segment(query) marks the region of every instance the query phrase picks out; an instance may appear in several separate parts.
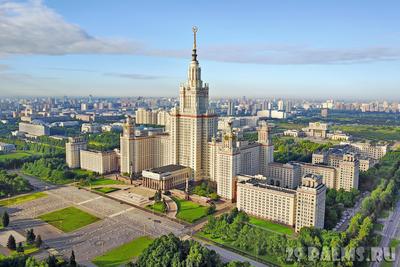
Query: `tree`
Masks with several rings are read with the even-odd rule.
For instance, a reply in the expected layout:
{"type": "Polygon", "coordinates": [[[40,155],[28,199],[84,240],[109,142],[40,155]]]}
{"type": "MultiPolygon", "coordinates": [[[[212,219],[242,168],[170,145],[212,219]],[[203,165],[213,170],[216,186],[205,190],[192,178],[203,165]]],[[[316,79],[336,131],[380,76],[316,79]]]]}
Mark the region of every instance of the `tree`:
{"type": "Polygon", "coordinates": [[[154,198],[155,202],[157,202],[161,201],[162,195],[161,190],[157,190],[155,194],[154,193],[154,198]]]}
{"type": "Polygon", "coordinates": [[[73,250],[72,250],[69,262],[69,266],[72,267],[76,267],[77,265],[75,258],[75,255],[73,250]]]}
{"type": "Polygon", "coordinates": [[[11,250],[16,250],[16,241],[13,235],[10,235],[7,242],[7,248],[9,248],[11,250]]]}
{"type": "Polygon", "coordinates": [[[48,266],[49,267],[57,267],[57,261],[54,255],[50,255],[47,259],[46,262],[48,266]]]}
{"type": "Polygon", "coordinates": [[[42,236],[38,235],[37,234],[35,242],[35,246],[38,248],[40,248],[43,242],[41,237],[42,236]]]}
{"type": "Polygon", "coordinates": [[[19,253],[23,253],[24,251],[24,249],[21,241],[20,243],[19,241],[17,249],[15,250],[19,253]]]}
{"type": "Polygon", "coordinates": [[[7,227],[8,226],[10,221],[9,218],[9,213],[8,215],[7,211],[4,211],[2,218],[2,221],[3,227],[7,227]]]}
{"type": "Polygon", "coordinates": [[[213,214],[216,210],[216,205],[212,202],[211,202],[209,207],[207,209],[207,214],[209,215],[213,214]]]}
{"type": "Polygon", "coordinates": [[[35,241],[36,237],[34,233],[33,229],[31,229],[27,231],[26,235],[26,239],[28,244],[33,244],[35,241]]]}

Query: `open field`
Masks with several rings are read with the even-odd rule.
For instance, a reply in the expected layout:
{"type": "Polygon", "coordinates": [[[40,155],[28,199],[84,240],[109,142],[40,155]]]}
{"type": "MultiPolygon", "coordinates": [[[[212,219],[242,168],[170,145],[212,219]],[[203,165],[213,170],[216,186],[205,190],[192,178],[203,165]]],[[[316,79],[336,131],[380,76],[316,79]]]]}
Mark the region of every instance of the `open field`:
{"type": "Polygon", "coordinates": [[[292,235],[294,234],[294,230],[292,228],[282,225],[268,221],[260,219],[254,217],[250,217],[250,219],[249,223],[256,226],[260,227],[266,230],[281,234],[292,235]]]}
{"type": "Polygon", "coordinates": [[[46,195],[48,194],[41,192],[35,192],[37,193],[28,194],[8,199],[2,200],[0,202],[0,206],[8,206],[20,204],[40,198],[48,196],[46,195]]]}
{"type": "Polygon", "coordinates": [[[178,212],[176,217],[187,222],[192,223],[206,216],[207,216],[207,207],[205,206],[200,205],[191,201],[184,200],[176,198],[172,198],[177,204],[178,208],[178,212]]]}
{"type": "Polygon", "coordinates": [[[109,251],[103,255],[94,258],[92,262],[96,265],[100,267],[115,267],[119,266],[124,265],[134,258],[137,257],[152,243],[153,239],[147,236],[143,236],[132,240],[132,241],[109,251]]]}
{"type": "Polygon", "coordinates": [[[100,220],[100,219],[75,207],[68,207],[66,208],[49,213],[39,216],[39,220],[40,219],[46,222],[63,231],[68,233],[100,220]]]}

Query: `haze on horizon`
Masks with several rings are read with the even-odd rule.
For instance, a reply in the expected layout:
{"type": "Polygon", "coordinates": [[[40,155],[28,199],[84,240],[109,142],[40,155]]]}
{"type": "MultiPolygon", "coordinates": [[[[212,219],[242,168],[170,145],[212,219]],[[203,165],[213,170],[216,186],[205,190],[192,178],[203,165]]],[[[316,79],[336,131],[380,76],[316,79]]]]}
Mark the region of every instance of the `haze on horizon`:
{"type": "Polygon", "coordinates": [[[42,1],[38,0],[24,1],[0,0],[0,96],[73,96],[80,95],[113,96],[177,96],[179,84],[185,81],[192,43],[191,26],[198,25],[198,55],[204,81],[209,83],[212,97],[222,96],[287,97],[350,99],[382,99],[399,100],[400,68],[400,2],[396,1],[338,1],[326,2],[308,0],[297,3],[290,1],[254,1],[250,4],[240,1],[205,1],[195,4],[189,1],[137,1],[119,0],[111,2],[90,0],[75,2],[64,0],[42,1]]]}

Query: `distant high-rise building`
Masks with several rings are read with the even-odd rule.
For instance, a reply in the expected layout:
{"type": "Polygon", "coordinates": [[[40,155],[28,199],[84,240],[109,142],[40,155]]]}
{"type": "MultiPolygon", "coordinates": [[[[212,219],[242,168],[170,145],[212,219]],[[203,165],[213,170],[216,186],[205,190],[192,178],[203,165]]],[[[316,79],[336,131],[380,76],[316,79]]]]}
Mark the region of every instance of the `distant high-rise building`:
{"type": "Polygon", "coordinates": [[[229,116],[233,116],[234,114],[234,103],[231,101],[229,101],[228,104],[227,115],[229,116]]]}
{"type": "Polygon", "coordinates": [[[322,108],[321,111],[321,116],[325,118],[328,117],[328,108],[322,108]]]}
{"type": "Polygon", "coordinates": [[[278,104],[278,110],[280,111],[284,111],[285,110],[284,107],[284,101],[281,99],[279,100],[277,106],[278,104]]]}

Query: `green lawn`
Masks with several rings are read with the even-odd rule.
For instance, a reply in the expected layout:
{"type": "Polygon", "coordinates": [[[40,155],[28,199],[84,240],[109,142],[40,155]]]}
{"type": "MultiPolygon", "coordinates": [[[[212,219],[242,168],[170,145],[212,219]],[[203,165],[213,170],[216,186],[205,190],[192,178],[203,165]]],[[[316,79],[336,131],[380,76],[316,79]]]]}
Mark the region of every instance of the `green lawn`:
{"type": "Polygon", "coordinates": [[[147,208],[153,211],[160,213],[164,213],[165,208],[165,204],[161,201],[159,202],[157,202],[151,205],[146,206],[146,208],[147,208]]]}
{"type": "Polygon", "coordinates": [[[291,264],[283,264],[279,262],[276,258],[270,255],[256,256],[254,252],[252,251],[246,251],[238,248],[234,246],[229,242],[223,240],[219,238],[213,238],[208,234],[206,234],[202,232],[199,232],[195,234],[195,236],[212,241],[214,243],[219,244],[226,248],[235,252],[239,252],[239,254],[243,254],[252,256],[255,259],[260,260],[271,263],[277,266],[286,267],[292,267],[295,265],[291,264]]]}
{"type": "Polygon", "coordinates": [[[97,178],[99,179],[91,180],[89,185],[93,186],[106,185],[120,184],[124,184],[124,182],[116,180],[109,179],[103,178],[97,178]]]}
{"type": "Polygon", "coordinates": [[[282,225],[268,221],[260,219],[254,217],[250,217],[250,219],[249,223],[251,224],[276,233],[289,235],[293,235],[294,233],[293,229],[287,226],[282,225]]]}
{"type": "Polygon", "coordinates": [[[100,188],[95,188],[94,190],[98,192],[106,194],[120,190],[121,189],[109,187],[102,187],[100,188]]]}
{"type": "Polygon", "coordinates": [[[200,205],[191,201],[179,199],[177,198],[173,198],[173,200],[177,203],[178,209],[177,218],[178,218],[187,222],[192,223],[206,216],[207,216],[207,209],[208,207],[200,205]]]}
{"type": "Polygon", "coordinates": [[[123,245],[113,249],[102,255],[94,258],[92,261],[96,266],[101,267],[115,267],[124,265],[133,259],[137,257],[152,243],[153,239],[147,236],[143,236],[135,239],[123,245]]]}
{"type": "Polygon", "coordinates": [[[71,232],[73,231],[100,220],[100,219],[92,215],[77,208],[73,207],[66,208],[49,213],[39,216],[39,220],[40,219],[44,221],[65,232],[71,232]]]}
{"type": "Polygon", "coordinates": [[[40,198],[48,196],[46,193],[40,192],[35,192],[37,193],[28,194],[20,196],[15,197],[10,199],[1,200],[0,202],[0,206],[9,206],[19,204],[30,201],[40,198]]]}

